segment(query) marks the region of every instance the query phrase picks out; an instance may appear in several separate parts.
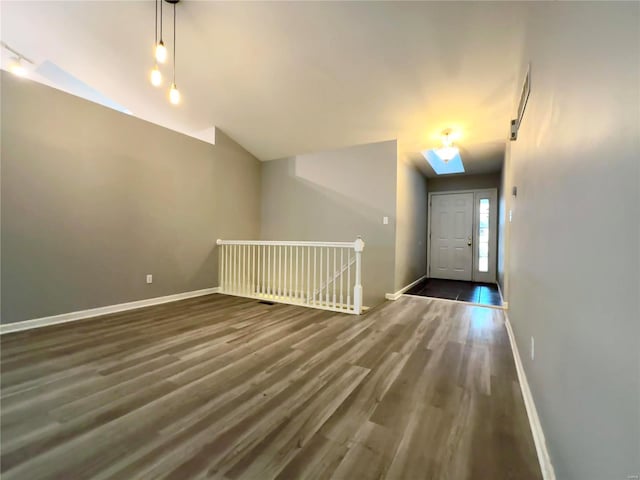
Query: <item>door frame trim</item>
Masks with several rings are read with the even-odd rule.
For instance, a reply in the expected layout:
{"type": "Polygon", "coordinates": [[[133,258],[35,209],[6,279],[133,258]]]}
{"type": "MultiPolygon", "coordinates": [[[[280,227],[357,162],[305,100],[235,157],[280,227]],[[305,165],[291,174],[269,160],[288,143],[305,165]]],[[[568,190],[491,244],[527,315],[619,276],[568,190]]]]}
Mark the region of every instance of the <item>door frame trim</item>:
{"type": "MultiPolygon", "coordinates": [[[[481,193],[492,193],[495,197],[496,210],[495,213],[495,243],[495,255],[497,256],[498,234],[499,234],[498,221],[498,209],[499,200],[497,188],[482,188],[480,189],[458,190],[428,192],[428,198],[427,213],[428,217],[427,226],[427,273],[426,278],[431,278],[430,272],[431,262],[431,232],[432,210],[432,196],[437,195],[474,193],[473,225],[473,238],[472,271],[472,281],[475,281],[476,252],[477,236],[476,228],[477,224],[476,216],[476,194],[481,193]]],[[[497,283],[497,267],[494,265],[494,282],[497,283]]],[[[497,263],[497,257],[494,261],[497,263]]]]}

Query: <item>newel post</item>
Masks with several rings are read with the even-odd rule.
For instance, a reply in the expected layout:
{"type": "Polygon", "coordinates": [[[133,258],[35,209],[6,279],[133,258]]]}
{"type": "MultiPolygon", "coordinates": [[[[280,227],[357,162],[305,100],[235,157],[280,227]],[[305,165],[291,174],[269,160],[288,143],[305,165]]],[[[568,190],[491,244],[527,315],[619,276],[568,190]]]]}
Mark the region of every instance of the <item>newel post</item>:
{"type": "Polygon", "coordinates": [[[219,259],[218,272],[219,270],[218,279],[218,287],[220,292],[224,291],[224,284],[225,286],[224,277],[224,271],[223,267],[225,259],[224,258],[224,248],[222,245],[222,240],[217,238],[216,243],[219,247],[219,259]]]}
{"type": "Polygon", "coordinates": [[[365,244],[361,237],[358,237],[354,243],[354,248],[356,259],[356,265],[354,295],[354,310],[356,314],[360,314],[362,309],[363,291],[361,281],[361,260],[362,252],[364,248],[365,244]]]}

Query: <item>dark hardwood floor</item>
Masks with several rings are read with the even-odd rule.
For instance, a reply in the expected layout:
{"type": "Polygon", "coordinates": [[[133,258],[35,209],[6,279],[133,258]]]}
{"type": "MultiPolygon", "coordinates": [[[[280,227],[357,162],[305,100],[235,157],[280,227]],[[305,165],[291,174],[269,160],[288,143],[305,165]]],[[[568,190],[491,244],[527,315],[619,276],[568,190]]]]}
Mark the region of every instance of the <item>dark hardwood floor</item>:
{"type": "Polygon", "coordinates": [[[274,479],[541,479],[539,468],[501,310],[407,296],[385,304],[359,317],[283,305],[269,305],[230,296],[213,295],[103,317],[1,336],[1,479],[274,479]]]}
{"type": "Polygon", "coordinates": [[[421,281],[406,292],[407,294],[421,296],[461,301],[491,306],[502,306],[502,300],[498,288],[496,284],[472,282],[442,279],[426,278],[421,281]]]}

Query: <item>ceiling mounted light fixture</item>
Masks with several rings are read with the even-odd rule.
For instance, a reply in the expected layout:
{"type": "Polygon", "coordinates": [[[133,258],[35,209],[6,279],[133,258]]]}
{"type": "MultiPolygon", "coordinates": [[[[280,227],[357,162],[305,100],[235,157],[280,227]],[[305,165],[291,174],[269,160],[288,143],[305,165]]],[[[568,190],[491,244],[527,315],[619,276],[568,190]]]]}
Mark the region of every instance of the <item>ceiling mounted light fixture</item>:
{"type": "Polygon", "coordinates": [[[169,93],[169,99],[172,104],[176,105],[180,103],[181,96],[179,91],[177,88],[175,80],[176,72],[176,5],[180,0],[165,0],[168,2],[173,4],[173,81],[169,93]]]}
{"type": "Polygon", "coordinates": [[[27,58],[19,52],[8,45],[4,42],[1,42],[1,46],[14,55],[11,59],[8,68],[10,72],[17,76],[22,77],[26,77],[29,71],[25,64],[26,63],[33,65],[34,62],[27,58]]]}
{"type": "Polygon", "coordinates": [[[443,147],[434,151],[445,163],[449,161],[455,157],[459,154],[459,149],[453,145],[453,139],[451,134],[451,130],[446,130],[442,132],[442,139],[443,147]]]}

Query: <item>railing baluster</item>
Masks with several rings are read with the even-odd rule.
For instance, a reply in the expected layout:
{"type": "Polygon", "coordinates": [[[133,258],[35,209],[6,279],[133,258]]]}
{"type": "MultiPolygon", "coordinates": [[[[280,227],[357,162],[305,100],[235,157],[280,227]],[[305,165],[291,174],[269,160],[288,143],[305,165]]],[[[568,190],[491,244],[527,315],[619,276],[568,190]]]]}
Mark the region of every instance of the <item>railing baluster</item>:
{"type": "Polygon", "coordinates": [[[299,248],[297,245],[295,248],[296,255],[295,280],[295,288],[294,293],[296,301],[300,300],[299,299],[298,281],[299,271],[299,248]]]}
{"type": "Polygon", "coordinates": [[[327,272],[325,282],[325,302],[328,307],[330,301],[329,294],[329,262],[330,252],[328,246],[326,249],[326,264],[327,272]]]}
{"type": "Polygon", "coordinates": [[[282,295],[282,246],[279,246],[278,261],[278,270],[279,274],[278,277],[278,288],[277,293],[278,291],[278,296],[281,297],[282,295]]]}
{"type": "Polygon", "coordinates": [[[343,260],[344,248],[340,248],[340,266],[341,264],[340,271],[340,304],[343,309],[344,307],[343,294],[343,290],[344,262],[343,260]]]}
{"type": "Polygon", "coordinates": [[[310,251],[311,253],[311,247],[307,247],[307,299],[307,303],[310,303],[310,260],[311,256],[310,251]]]}
{"type": "Polygon", "coordinates": [[[350,271],[351,261],[351,248],[346,251],[348,252],[347,273],[347,308],[350,309],[351,307],[351,275],[350,271]]]}
{"type": "Polygon", "coordinates": [[[336,276],[338,271],[336,268],[336,247],[333,247],[333,279],[332,277],[333,285],[333,308],[336,308],[336,281],[337,283],[336,276]]]}
{"type": "Polygon", "coordinates": [[[267,281],[267,295],[271,296],[271,246],[267,246],[268,261],[267,264],[268,268],[267,281]]]}
{"type": "Polygon", "coordinates": [[[288,248],[286,245],[284,248],[284,262],[283,266],[284,272],[283,295],[281,296],[286,297],[287,295],[287,264],[288,252],[288,248]]]}
{"type": "MultiPolygon", "coordinates": [[[[316,298],[317,294],[316,285],[316,280],[317,274],[316,276],[317,261],[316,263],[317,252],[318,248],[314,248],[314,268],[313,289],[313,304],[316,305],[316,298]]],[[[322,256],[322,251],[320,248],[320,266],[322,263],[322,259],[321,254],[322,256]]],[[[319,272],[321,276],[321,267],[319,272]]]]}
{"type": "Polygon", "coordinates": [[[263,261],[264,255],[263,246],[258,244],[257,249],[257,260],[258,268],[257,272],[256,295],[262,295],[263,283],[264,265],[263,261]]]}
{"type": "Polygon", "coordinates": [[[295,294],[293,290],[293,247],[289,245],[289,274],[290,272],[289,279],[289,297],[294,297],[295,294]]]}

